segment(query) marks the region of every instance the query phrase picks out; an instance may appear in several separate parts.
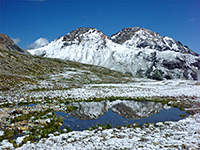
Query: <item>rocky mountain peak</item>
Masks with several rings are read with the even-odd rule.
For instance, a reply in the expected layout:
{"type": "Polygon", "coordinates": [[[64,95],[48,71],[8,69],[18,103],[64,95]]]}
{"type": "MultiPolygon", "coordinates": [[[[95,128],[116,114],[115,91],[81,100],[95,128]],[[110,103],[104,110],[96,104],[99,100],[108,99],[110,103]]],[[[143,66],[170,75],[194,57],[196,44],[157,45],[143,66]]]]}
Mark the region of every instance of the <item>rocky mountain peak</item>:
{"type": "Polygon", "coordinates": [[[89,31],[91,28],[81,28],[83,27],[79,28],[75,30],[74,30],[63,37],[63,41],[73,41],[74,40],[82,34],[83,34],[89,31]]]}
{"type": "Polygon", "coordinates": [[[175,41],[175,40],[171,38],[166,36],[162,36],[157,33],[147,29],[138,27],[134,27],[130,28],[125,28],[121,31],[111,36],[111,38],[115,43],[122,44],[129,48],[144,48],[155,49],[159,51],[171,50],[176,52],[187,53],[197,56],[198,56],[198,54],[189,49],[187,46],[183,46],[183,44],[179,41],[175,41]]]}
{"type": "Polygon", "coordinates": [[[147,37],[150,37],[154,35],[154,32],[150,31],[150,30],[138,27],[128,27],[130,28],[125,28],[115,34],[112,35],[111,38],[113,41],[119,44],[123,44],[125,41],[130,40],[132,40],[130,39],[134,36],[139,36],[139,34],[147,37]]]}
{"type": "Polygon", "coordinates": [[[15,51],[23,53],[27,53],[27,52],[15,44],[13,40],[8,36],[6,34],[0,33],[0,48],[6,50],[15,51]]]}
{"type": "Polygon", "coordinates": [[[67,46],[77,43],[79,44],[83,41],[85,41],[94,40],[99,38],[103,40],[110,37],[108,37],[103,33],[95,28],[87,28],[89,27],[84,28],[80,27],[80,28],[74,30],[64,36],[63,37],[64,47],[67,46]]]}
{"type": "Polygon", "coordinates": [[[101,35],[105,35],[103,33],[95,28],[87,28],[89,27],[85,28],[80,27],[80,28],[74,30],[63,37],[63,41],[73,41],[78,38],[79,40],[83,35],[83,34],[87,33],[90,34],[95,32],[100,34],[101,35]]]}

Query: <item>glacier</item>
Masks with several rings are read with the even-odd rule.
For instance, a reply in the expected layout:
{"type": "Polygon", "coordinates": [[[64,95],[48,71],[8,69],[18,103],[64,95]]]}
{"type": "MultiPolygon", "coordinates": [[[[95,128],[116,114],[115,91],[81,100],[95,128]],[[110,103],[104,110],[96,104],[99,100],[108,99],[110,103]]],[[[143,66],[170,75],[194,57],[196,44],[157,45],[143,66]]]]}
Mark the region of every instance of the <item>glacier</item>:
{"type": "Polygon", "coordinates": [[[103,33],[95,28],[79,28],[71,32],[64,36],[58,38],[46,45],[40,48],[28,50],[32,55],[36,55],[41,56],[52,58],[56,58],[100,66],[104,67],[127,74],[129,74],[135,77],[140,77],[154,79],[158,80],[169,79],[185,79],[200,80],[200,55],[194,52],[187,47],[169,37],[165,37],[161,36],[157,33],[146,29],[137,27],[132,28],[126,28],[110,37],[107,36],[103,33]]]}

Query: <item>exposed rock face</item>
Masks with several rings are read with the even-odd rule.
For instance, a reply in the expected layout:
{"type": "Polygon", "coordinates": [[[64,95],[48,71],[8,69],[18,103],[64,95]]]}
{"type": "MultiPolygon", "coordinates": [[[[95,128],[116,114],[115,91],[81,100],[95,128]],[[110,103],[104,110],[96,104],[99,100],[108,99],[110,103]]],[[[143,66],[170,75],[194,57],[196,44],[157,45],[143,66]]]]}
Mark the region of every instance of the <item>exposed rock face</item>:
{"type": "Polygon", "coordinates": [[[74,30],[68,34],[64,36],[63,41],[74,41],[75,39],[79,39],[82,38],[78,35],[81,35],[89,31],[91,29],[89,28],[79,28],[75,30],[74,30]]]}
{"type": "Polygon", "coordinates": [[[0,47],[1,49],[15,51],[23,53],[27,53],[27,52],[15,44],[12,39],[11,39],[5,34],[0,33],[0,47]]]}
{"type": "Polygon", "coordinates": [[[187,47],[169,37],[161,37],[158,33],[142,28],[136,27],[131,28],[126,28],[119,32],[109,37],[100,31],[94,28],[79,28],[73,31],[62,37],[58,38],[47,45],[43,47],[29,51],[31,54],[36,55],[53,58],[57,58],[79,62],[89,64],[101,66],[128,74],[130,74],[135,77],[142,77],[154,79],[158,80],[167,79],[191,79],[196,80],[200,79],[200,56],[196,53],[191,50],[187,47]]]}
{"type": "Polygon", "coordinates": [[[88,40],[92,40],[94,39],[90,39],[89,36],[89,34],[88,36],[84,36],[84,34],[88,34],[86,33],[91,34],[96,32],[99,33],[103,40],[104,38],[105,40],[105,37],[109,38],[107,36],[100,31],[95,28],[79,28],[75,30],[74,30],[68,34],[63,37],[64,46],[62,47],[68,46],[74,44],[80,44],[83,40],[90,41],[88,40]]]}
{"type": "Polygon", "coordinates": [[[176,52],[187,53],[198,56],[198,54],[189,49],[187,46],[183,46],[181,42],[175,40],[169,37],[164,37],[160,36],[157,32],[153,32],[147,29],[136,27],[132,27],[134,28],[125,28],[121,31],[111,36],[111,38],[114,42],[125,45],[127,47],[131,47],[146,48],[155,49],[159,51],[171,50],[176,52]]]}

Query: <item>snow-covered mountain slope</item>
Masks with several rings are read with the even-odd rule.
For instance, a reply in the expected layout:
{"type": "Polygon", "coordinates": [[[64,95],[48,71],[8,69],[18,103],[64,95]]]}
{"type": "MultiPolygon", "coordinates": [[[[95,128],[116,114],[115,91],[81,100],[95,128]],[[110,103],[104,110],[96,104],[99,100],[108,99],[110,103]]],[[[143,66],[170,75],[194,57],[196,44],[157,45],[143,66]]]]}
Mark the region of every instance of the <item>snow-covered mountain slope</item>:
{"type": "Polygon", "coordinates": [[[189,49],[187,46],[183,46],[181,42],[175,40],[169,37],[164,37],[160,36],[157,32],[153,32],[150,30],[142,28],[136,27],[132,27],[134,28],[125,28],[121,31],[111,36],[111,39],[115,42],[121,44],[122,44],[126,47],[134,49],[135,47],[140,48],[144,48],[155,49],[159,51],[171,50],[172,51],[184,53],[187,53],[198,56],[198,54],[189,49]]]}
{"type": "Polygon", "coordinates": [[[73,31],[62,37],[58,38],[47,45],[43,47],[29,51],[31,54],[36,55],[53,58],[57,58],[79,62],[89,64],[101,66],[125,73],[130,74],[136,77],[145,77],[160,80],[164,78],[169,79],[177,78],[186,79],[192,79],[196,80],[200,79],[200,56],[196,53],[192,51],[187,47],[169,37],[163,37],[156,33],[146,29],[136,27],[132,28],[126,28],[112,36],[110,38],[100,31],[94,28],[79,28],[73,31]]]}

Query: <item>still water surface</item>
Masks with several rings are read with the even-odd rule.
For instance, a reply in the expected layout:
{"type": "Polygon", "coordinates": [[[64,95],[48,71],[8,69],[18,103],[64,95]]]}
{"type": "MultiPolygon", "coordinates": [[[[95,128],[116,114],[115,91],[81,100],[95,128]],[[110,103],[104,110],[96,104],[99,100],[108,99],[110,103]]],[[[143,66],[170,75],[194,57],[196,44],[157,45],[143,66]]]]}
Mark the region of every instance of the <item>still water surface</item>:
{"type": "Polygon", "coordinates": [[[120,100],[112,102],[107,101],[101,102],[86,102],[72,103],[71,105],[77,106],[78,108],[79,109],[73,111],[70,113],[59,112],[55,112],[57,116],[60,116],[64,118],[64,122],[60,129],[62,130],[62,129],[66,127],[70,127],[71,130],[77,130],[79,131],[87,129],[98,124],[102,124],[104,125],[109,123],[110,124],[114,127],[119,126],[124,126],[128,124],[132,124],[137,123],[141,125],[145,123],[153,123],[167,121],[177,121],[181,119],[180,114],[183,114],[188,115],[186,112],[182,111],[177,108],[171,108],[167,107],[161,103],[151,102],[147,102],[125,101],[118,101],[120,100]]]}

